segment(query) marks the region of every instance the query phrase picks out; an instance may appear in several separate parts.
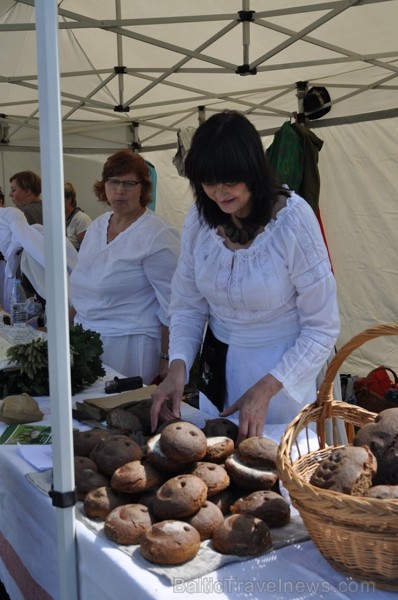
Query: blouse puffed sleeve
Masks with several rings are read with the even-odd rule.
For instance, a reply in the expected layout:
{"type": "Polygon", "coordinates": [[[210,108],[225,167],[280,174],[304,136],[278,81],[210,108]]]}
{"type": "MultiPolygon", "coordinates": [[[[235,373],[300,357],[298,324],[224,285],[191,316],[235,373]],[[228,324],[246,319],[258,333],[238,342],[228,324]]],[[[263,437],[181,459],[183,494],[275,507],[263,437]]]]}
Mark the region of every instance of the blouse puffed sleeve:
{"type": "Polygon", "coordinates": [[[192,206],[188,213],[184,223],[181,238],[181,251],[176,271],[173,278],[170,308],[170,361],[176,359],[182,359],[186,365],[187,380],[191,368],[201,344],[204,330],[208,315],[208,306],[207,302],[197,288],[195,280],[195,258],[197,246],[200,242],[199,236],[201,229],[201,225],[196,207],[192,206]]]}
{"type": "Polygon", "coordinates": [[[300,395],[300,391],[306,388],[306,382],[314,380],[327,360],[336,342],[340,329],[336,284],[318,222],[312,210],[303,199],[299,199],[295,209],[285,223],[281,244],[281,251],[285,253],[291,279],[297,291],[296,304],[299,316],[300,332],[293,346],[285,353],[280,361],[271,372],[283,385],[286,392],[295,400],[302,403],[303,399],[300,395]]]}

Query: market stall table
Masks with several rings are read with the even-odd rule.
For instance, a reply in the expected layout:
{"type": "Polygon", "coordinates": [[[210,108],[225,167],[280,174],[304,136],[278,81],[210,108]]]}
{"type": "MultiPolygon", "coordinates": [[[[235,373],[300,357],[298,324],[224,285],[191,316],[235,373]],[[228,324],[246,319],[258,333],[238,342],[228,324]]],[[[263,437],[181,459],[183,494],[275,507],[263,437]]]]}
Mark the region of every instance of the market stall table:
{"type": "MultiPolygon", "coordinates": [[[[243,562],[232,562],[200,578],[187,581],[176,579],[171,582],[143,568],[111,542],[95,533],[77,518],[76,531],[80,600],[133,600],[165,600],[178,598],[193,599],[203,597],[220,600],[256,599],[265,598],[273,600],[304,600],[308,598],[334,598],[338,600],[354,600],[368,596],[375,600],[396,599],[396,594],[377,590],[370,584],[356,582],[336,572],[320,554],[311,541],[298,543],[243,562]]],[[[12,600],[57,600],[59,596],[55,509],[49,497],[33,485],[26,475],[35,471],[15,445],[1,445],[0,453],[0,578],[4,583],[12,600]]],[[[96,383],[92,388],[74,397],[74,401],[102,395],[106,376],[96,383]]],[[[188,405],[183,405],[183,417],[200,426],[206,416],[188,405]]],[[[51,424],[49,398],[39,398],[39,403],[45,415],[44,424],[51,424]]],[[[0,434],[6,425],[0,424],[0,434]]]]}

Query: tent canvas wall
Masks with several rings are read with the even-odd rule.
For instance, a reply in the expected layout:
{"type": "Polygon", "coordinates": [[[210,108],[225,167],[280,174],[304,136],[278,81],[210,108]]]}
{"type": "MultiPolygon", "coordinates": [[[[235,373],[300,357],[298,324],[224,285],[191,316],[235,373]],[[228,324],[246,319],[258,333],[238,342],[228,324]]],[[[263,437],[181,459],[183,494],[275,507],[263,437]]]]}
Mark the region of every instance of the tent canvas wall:
{"type": "MultiPolygon", "coordinates": [[[[339,345],[363,329],[376,323],[396,320],[395,293],[397,274],[395,247],[398,216],[397,130],[398,126],[397,91],[398,52],[396,32],[398,0],[337,0],[332,2],[269,0],[204,0],[200,3],[152,0],[144,4],[133,0],[65,0],[58,2],[61,91],[65,179],[76,185],[79,203],[93,218],[105,209],[94,199],[91,186],[100,173],[105,157],[118,148],[132,146],[155,165],[158,177],[157,212],[180,227],[191,197],[187,182],[179,176],[171,161],[177,149],[177,132],[180,127],[197,126],[201,109],[208,115],[228,107],[244,111],[262,133],[265,148],[272,142],[274,132],[297,110],[296,81],[308,81],[310,85],[326,85],[332,98],[331,112],[311,125],[324,143],[319,159],[321,178],[320,208],[339,289],[342,329],[339,345]]],[[[23,169],[40,170],[35,20],[34,0],[0,0],[0,28],[3,51],[0,55],[0,184],[8,194],[10,174],[23,169]]],[[[384,363],[398,369],[398,351],[394,337],[369,343],[347,362],[352,373],[366,372],[374,364],[384,363]]]]}

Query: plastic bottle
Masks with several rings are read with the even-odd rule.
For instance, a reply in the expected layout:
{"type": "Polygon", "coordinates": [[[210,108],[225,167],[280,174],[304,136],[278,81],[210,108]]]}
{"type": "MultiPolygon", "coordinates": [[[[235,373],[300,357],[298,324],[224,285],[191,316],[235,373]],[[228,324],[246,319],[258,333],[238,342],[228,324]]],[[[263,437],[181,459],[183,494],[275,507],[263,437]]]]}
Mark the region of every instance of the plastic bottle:
{"type": "Polygon", "coordinates": [[[27,299],[25,291],[23,287],[19,278],[15,278],[13,284],[10,297],[10,311],[11,321],[14,326],[18,326],[25,325],[28,319],[27,306],[27,299]]]}

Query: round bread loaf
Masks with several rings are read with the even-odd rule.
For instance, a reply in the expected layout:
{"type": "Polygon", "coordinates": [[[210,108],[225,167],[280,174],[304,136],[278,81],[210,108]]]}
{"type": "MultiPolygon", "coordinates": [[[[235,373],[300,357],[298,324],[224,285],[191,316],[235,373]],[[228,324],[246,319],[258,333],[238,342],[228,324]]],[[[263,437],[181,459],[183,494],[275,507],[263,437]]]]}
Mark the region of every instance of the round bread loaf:
{"type": "Polygon", "coordinates": [[[383,499],[398,499],[398,485],[375,485],[377,486],[372,486],[366,490],[364,496],[369,497],[383,499]]]}
{"type": "Polygon", "coordinates": [[[123,408],[117,407],[107,412],[106,417],[106,423],[109,428],[118,430],[121,433],[138,432],[142,432],[142,426],[139,417],[123,408]]]}
{"type": "Polygon", "coordinates": [[[177,462],[184,464],[192,463],[203,459],[207,451],[207,442],[206,437],[202,431],[193,424],[183,421],[169,423],[161,432],[159,443],[162,451],[166,456],[177,462]]]}
{"type": "Polygon", "coordinates": [[[87,493],[100,487],[105,486],[109,486],[109,477],[99,472],[95,469],[89,468],[85,468],[78,471],[75,476],[75,482],[76,496],[78,500],[84,500],[87,493]]]}
{"type": "Polygon", "coordinates": [[[254,516],[264,521],[270,528],[275,527],[280,527],[286,525],[290,520],[290,507],[283,497],[271,490],[259,490],[252,493],[245,497],[238,499],[231,505],[230,510],[232,514],[246,514],[254,516]]]}
{"type": "Polygon", "coordinates": [[[214,495],[209,498],[209,501],[215,504],[221,511],[226,516],[230,511],[230,506],[242,495],[242,490],[231,485],[221,492],[214,495]]]}
{"type": "Polygon", "coordinates": [[[97,465],[99,470],[103,473],[111,476],[117,468],[131,461],[140,460],[143,456],[143,452],[140,446],[126,435],[120,435],[116,434],[108,437],[99,442],[90,453],[90,457],[97,465]]]}
{"type": "Polygon", "coordinates": [[[107,437],[111,435],[111,432],[101,428],[96,428],[86,431],[73,430],[73,439],[74,455],[79,456],[84,456],[88,457],[95,446],[101,441],[107,437]]]}
{"type": "Polygon", "coordinates": [[[206,437],[216,437],[220,436],[224,437],[228,437],[234,441],[235,444],[238,436],[239,428],[234,422],[228,419],[219,417],[221,418],[217,418],[206,420],[205,425],[203,428],[203,431],[206,437]]]}
{"type": "Polygon", "coordinates": [[[266,490],[271,489],[278,479],[277,469],[274,469],[249,466],[242,462],[240,455],[236,452],[226,459],[225,466],[232,482],[239,488],[247,490],[266,490]]]}
{"type": "Polygon", "coordinates": [[[215,436],[207,438],[207,451],[205,456],[203,460],[207,462],[223,463],[229,455],[230,456],[234,451],[234,441],[230,438],[226,436],[215,436]]]}
{"type": "Polygon", "coordinates": [[[230,478],[224,466],[209,462],[199,461],[193,465],[190,471],[191,474],[196,476],[203,480],[207,487],[207,498],[208,498],[222,491],[228,487],[230,483],[230,478]]]}
{"type": "Polygon", "coordinates": [[[216,527],[222,523],[224,519],[224,516],[221,510],[212,502],[206,501],[202,507],[193,515],[183,519],[186,522],[193,526],[199,533],[201,541],[211,538],[216,527]]]}
{"type": "Polygon", "coordinates": [[[144,505],[137,503],[118,506],[114,509],[106,516],[104,524],[104,532],[108,538],[119,544],[128,545],[139,544],[145,531],[153,524],[153,517],[149,509],[144,505]]]}
{"type": "Polygon", "coordinates": [[[203,480],[194,475],[188,474],[183,474],[174,477],[165,482],[158,490],[152,506],[155,514],[159,519],[178,519],[190,516],[199,510],[204,504],[207,498],[207,487],[203,480]]]}
{"type": "Polygon", "coordinates": [[[88,468],[93,470],[94,471],[98,471],[98,468],[95,462],[88,457],[86,456],[75,456],[74,459],[74,469],[75,477],[81,470],[86,469],[88,468]]]}
{"type": "Polygon", "coordinates": [[[110,484],[113,489],[119,492],[139,494],[157,487],[162,484],[163,478],[159,471],[152,465],[146,461],[135,460],[127,463],[116,469],[111,476],[110,484]]]}
{"type": "Polygon", "coordinates": [[[146,447],[146,457],[150,463],[161,471],[171,475],[175,475],[181,473],[186,467],[186,465],[180,463],[166,456],[161,449],[160,444],[160,432],[150,438],[147,442],[146,447]]]}
{"type": "Polygon", "coordinates": [[[238,446],[237,451],[243,463],[258,468],[267,468],[275,469],[278,449],[278,444],[269,438],[253,436],[245,439],[238,446]]]}
{"type": "Polygon", "coordinates": [[[106,516],[115,508],[123,504],[133,503],[135,499],[133,496],[119,494],[113,490],[108,486],[101,486],[101,487],[94,489],[87,493],[84,502],[84,510],[87,517],[94,519],[105,520],[106,516]]]}
{"type": "Polygon", "coordinates": [[[378,485],[385,484],[394,485],[398,484],[398,407],[384,410],[377,415],[374,422],[363,425],[357,432],[353,441],[353,446],[368,446],[376,458],[377,462],[377,472],[374,476],[373,481],[373,485],[378,485]]]}
{"type": "Polygon", "coordinates": [[[200,536],[197,530],[189,524],[185,522],[170,519],[151,525],[145,532],[141,540],[140,547],[141,552],[145,559],[153,563],[171,565],[182,564],[194,558],[198,552],[200,547],[200,536]]]}
{"type": "Polygon", "coordinates": [[[150,413],[152,405],[152,399],[146,399],[141,401],[133,403],[125,408],[126,411],[134,415],[138,418],[142,428],[143,434],[146,436],[151,436],[151,422],[150,413]]]}
{"type": "Polygon", "coordinates": [[[372,484],[372,479],[376,472],[377,468],[377,462],[373,454],[367,446],[353,446],[347,445],[336,449],[327,457],[322,460],[313,473],[310,479],[310,484],[317,487],[351,495],[362,495],[372,484]]]}
{"type": "Polygon", "coordinates": [[[257,555],[271,548],[272,542],[269,528],[262,520],[250,515],[233,514],[225,518],[223,522],[214,530],[212,538],[212,545],[215,550],[223,554],[229,554],[241,556],[252,556],[257,555]]]}
{"type": "Polygon", "coordinates": [[[139,495],[139,503],[145,505],[152,513],[153,511],[153,503],[156,497],[157,493],[157,489],[153,489],[148,491],[147,491],[139,495]]]}

